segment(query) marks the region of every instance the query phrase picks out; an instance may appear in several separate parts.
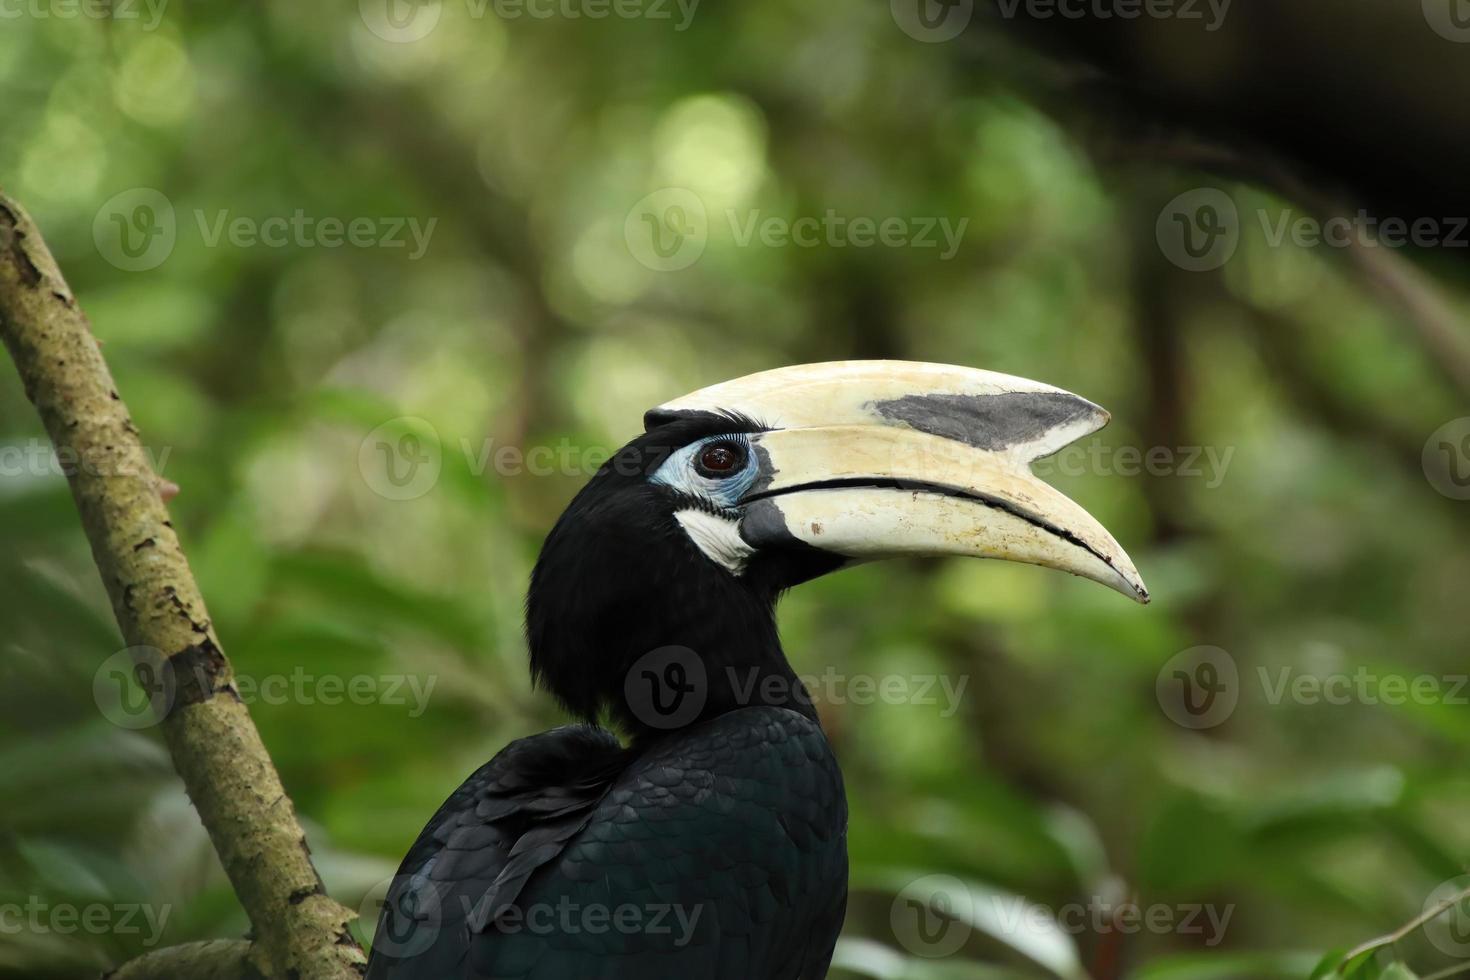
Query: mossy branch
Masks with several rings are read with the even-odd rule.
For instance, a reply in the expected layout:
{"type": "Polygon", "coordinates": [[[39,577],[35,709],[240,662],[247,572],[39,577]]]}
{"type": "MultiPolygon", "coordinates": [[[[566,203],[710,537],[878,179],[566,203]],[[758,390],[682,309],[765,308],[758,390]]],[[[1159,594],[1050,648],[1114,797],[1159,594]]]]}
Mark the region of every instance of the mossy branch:
{"type": "Polygon", "coordinates": [[[259,951],[250,942],[243,940],[216,940],[180,945],[154,951],[130,961],[114,971],[105,974],[102,980],[267,980],[252,961],[252,954],[259,951]]]}
{"type": "Polygon", "coordinates": [[[244,704],[172,525],[138,432],[118,393],[89,324],[34,224],[21,208],[0,193],[0,335],[60,458],[68,461],[68,482],[122,634],[131,647],[156,651],[173,683],[160,726],[173,760],[255,932],[252,957],[270,975],[308,980],[355,980],[364,973],[365,956],[347,928],[354,914],[328,897],[314,867],[292,805],[244,704]]]}

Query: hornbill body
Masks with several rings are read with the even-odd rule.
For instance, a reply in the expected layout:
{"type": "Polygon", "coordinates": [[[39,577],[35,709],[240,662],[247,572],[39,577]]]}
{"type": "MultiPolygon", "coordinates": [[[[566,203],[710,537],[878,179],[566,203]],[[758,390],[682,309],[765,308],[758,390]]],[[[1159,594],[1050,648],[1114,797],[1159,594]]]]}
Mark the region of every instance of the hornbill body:
{"type": "Polygon", "coordinates": [[[1023,379],[965,368],[907,362],[855,361],[781,368],[703,389],[646,413],[645,431],[600,468],[550,531],[535,569],[526,606],[532,675],[584,722],[515,741],[474,774],[444,803],[410,850],[383,903],[367,976],[371,980],[604,980],[679,978],[814,980],[825,976],[847,902],[846,807],[841,775],[809,697],[781,651],[773,609],[782,590],[852,563],[908,553],[995,557],[1046,565],[1095,579],[1143,602],[1148,595],[1125,552],[1087,512],[1032,475],[1028,464],[1105,425],[1107,413],[1076,395],[1023,379]],[[593,723],[604,711],[627,736],[626,744],[593,723]]]}

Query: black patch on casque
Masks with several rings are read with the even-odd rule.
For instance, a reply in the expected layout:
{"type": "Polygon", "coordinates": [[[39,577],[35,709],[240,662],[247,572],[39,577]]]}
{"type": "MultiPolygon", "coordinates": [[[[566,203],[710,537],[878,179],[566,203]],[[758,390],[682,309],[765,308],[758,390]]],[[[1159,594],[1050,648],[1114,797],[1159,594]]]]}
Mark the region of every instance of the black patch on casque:
{"type": "Polygon", "coordinates": [[[1075,395],[1063,392],[1008,392],[988,395],[939,394],[906,396],[871,403],[871,407],[887,420],[906,424],[917,430],[958,441],[980,449],[994,451],[1029,442],[1057,427],[1100,411],[1095,405],[1075,395]]]}

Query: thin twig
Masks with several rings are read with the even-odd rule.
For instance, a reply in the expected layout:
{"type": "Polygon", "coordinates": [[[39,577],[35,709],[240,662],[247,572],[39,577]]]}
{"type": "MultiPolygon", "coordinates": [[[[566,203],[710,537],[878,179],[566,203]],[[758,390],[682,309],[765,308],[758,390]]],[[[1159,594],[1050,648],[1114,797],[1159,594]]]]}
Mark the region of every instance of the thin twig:
{"type": "Polygon", "coordinates": [[[1418,916],[1393,932],[1361,944],[1348,952],[1340,962],[1346,963],[1365,953],[1393,945],[1461,902],[1470,899],[1470,888],[1468,888],[1428,909],[1418,916]]]}

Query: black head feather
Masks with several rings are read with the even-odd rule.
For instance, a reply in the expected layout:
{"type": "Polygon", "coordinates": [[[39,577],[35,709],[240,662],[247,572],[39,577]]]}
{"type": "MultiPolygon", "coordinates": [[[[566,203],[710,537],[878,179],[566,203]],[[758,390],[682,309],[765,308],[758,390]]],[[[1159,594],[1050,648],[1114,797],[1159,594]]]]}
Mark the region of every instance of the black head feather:
{"type": "Polygon", "coordinates": [[[579,492],[548,535],[534,571],[527,601],[527,630],[533,679],[551,691],[576,716],[593,721],[604,707],[626,728],[636,734],[648,730],[647,719],[628,706],[623,695],[629,670],[648,653],[670,647],[684,648],[698,657],[702,680],[700,720],[762,698],[747,682],[775,673],[780,683],[766,688],[792,698],[799,688],[781,650],[774,617],[775,600],[784,587],[833,567],[831,556],[799,553],[757,556],[746,573],[736,577],[701,553],[675,519],[675,511],[694,502],[673,489],[650,480],[669,455],[697,440],[716,435],[760,432],[765,428],[756,420],[732,414],[691,413],[661,421],[611,457],[579,492]]]}

